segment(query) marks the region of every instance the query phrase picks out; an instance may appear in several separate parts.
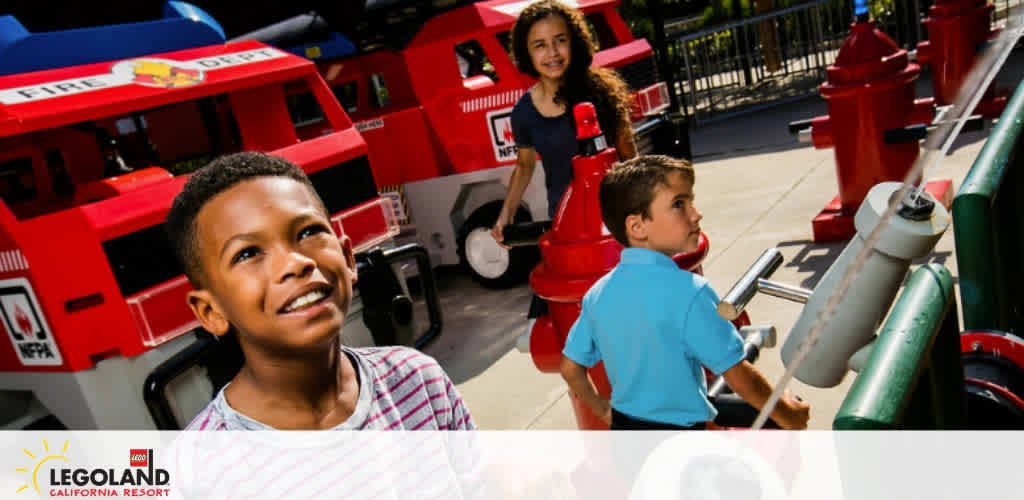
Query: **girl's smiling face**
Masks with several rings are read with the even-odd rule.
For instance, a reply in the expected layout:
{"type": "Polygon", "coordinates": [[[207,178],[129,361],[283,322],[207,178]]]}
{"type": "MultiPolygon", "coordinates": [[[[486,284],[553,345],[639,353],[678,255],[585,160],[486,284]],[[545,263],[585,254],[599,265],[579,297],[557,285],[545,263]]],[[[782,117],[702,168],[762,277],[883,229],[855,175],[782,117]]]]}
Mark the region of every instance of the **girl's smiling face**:
{"type": "Polygon", "coordinates": [[[571,61],[571,38],[567,23],[560,15],[550,15],[534,23],[530,28],[527,35],[527,48],[533,66],[541,78],[558,81],[564,77],[571,61]]]}

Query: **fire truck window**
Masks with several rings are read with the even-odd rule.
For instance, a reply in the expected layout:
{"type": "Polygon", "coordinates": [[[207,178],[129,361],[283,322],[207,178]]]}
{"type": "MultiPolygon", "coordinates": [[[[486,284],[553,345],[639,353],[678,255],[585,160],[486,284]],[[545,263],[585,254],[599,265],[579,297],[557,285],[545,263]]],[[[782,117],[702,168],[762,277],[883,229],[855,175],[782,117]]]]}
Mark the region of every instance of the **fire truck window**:
{"type": "MultiPolygon", "coordinates": [[[[91,130],[104,162],[103,177],[122,175],[133,170],[160,165],[157,150],[156,141],[146,119],[142,113],[132,113],[128,115],[105,118],[93,122],[91,130]]],[[[166,118],[164,121],[174,125],[164,124],[164,130],[176,130],[181,122],[166,118]]],[[[142,112],[151,113],[160,110],[175,108],[176,104],[142,112]]]]}
{"type": "Polygon", "coordinates": [[[320,122],[325,119],[323,111],[312,92],[307,92],[303,93],[290,95],[286,97],[287,106],[293,123],[296,128],[320,122]]]}
{"type": "Polygon", "coordinates": [[[115,120],[118,132],[131,131],[117,136],[118,148],[127,166],[134,169],[156,166],[164,168],[176,176],[192,172],[221,155],[239,152],[242,139],[225,93],[193,100],[173,103],[173,105],[148,110],[115,120]]]}
{"type": "Polygon", "coordinates": [[[32,167],[32,161],[30,157],[20,157],[0,162],[0,195],[7,204],[30,201],[36,198],[36,190],[34,173],[32,167]]]}
{"type": "Polygon", "coordinates": [[[388,106],[390,103],[390,98],[386,83],[382,74],[378,73],[370,76],[370,86],[372,90],[371,97],[371,105],[375,108],[382,108],[388,106]]]}
{"type": "Polygon", "coordinates": [[[237,152],[240,141],[235,121],[226,95],[221,94],[196,100],[177,103],[144,111],[134,119],[136,132],[119,138],[126,163],[133,168],[140,168],[152,165],[167,169],[174,175],[182,175],[193,172],[219,155],[237,152]]]}
{"type": "Polygon", "coordinates": [[[598,45],[597,50],[602,50],[617,46],[618,44],[616,39],[614,33],[602,13],[595,13],[586,16],[586,20],[592,34],[598,45]]]}
{"type": "Polygon", "coordinates": [[[60,197],[71,196],[74,192],[74,186],[67,170],[64,157],[61,151],[57,149],[50,149],[45,154],[47,167],[49,171],[52,183],[53,193],[60,197]]]}
{"type": "Polygon", "coordinates": [[[346,111],[346,112],[351,113],[356,112],[358,108],[357,89],[357,81],[351,81],[333,87],[332,90],[338,100],[346,111]]]}
{"type": "Polygon", "coordinates": [[[455,45],[455,53],[461,75],[463,79],[483,75],[488,77],[493,81],[498,81],[498,77],[493,65],[484,52],[478,41],[474,40],[469,40],[455,45]]]}
{"type": "MultiPolygon", "coordinates": [[[[131,118],[124,118],[116,121],[115,125],[119,135],[124,135],[136,132],[138,128],[136,124],[136,121],[131,118]]],[[[145,127],[144,119],[141,119],[140,121],[142,128],[146,128],[145,127]]]]}
{"type": "Polygon", "coordinates": [[[505,50],[510,60],[512,60],[514,57],[511,40],[511,31],[505,31],[495,35],[499,43],[505,50]]]}

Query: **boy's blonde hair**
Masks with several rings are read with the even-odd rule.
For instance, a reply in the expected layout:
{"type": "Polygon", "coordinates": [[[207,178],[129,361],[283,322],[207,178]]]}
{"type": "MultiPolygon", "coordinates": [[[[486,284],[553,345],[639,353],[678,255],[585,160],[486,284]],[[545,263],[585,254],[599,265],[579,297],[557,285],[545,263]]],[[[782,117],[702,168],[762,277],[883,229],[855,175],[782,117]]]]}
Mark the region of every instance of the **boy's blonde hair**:
{"type": "Polygon", "coordinates": [[[666,185],[669,173],[678,172],[692,185],[695,181],[695,172],[691,163],[684,159],[676,159],[662,155],[647,155],[636,157],[626,161],[616,163],[603,179],[600,186],[599,197],[603,222],[615,239],[625,246],[629,246],[625,222],[627,216],[637,214],[646,219],[650,217],[650,206],[655,194],[655,189],[659,184],[666,185]]]}

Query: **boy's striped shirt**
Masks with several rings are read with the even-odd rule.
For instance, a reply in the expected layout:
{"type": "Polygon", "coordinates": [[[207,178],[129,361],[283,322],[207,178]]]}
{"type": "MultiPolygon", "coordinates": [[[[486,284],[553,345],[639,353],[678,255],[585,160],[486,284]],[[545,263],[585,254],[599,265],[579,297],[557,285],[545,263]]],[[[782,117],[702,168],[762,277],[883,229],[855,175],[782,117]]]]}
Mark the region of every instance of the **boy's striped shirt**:
{"type": "MultiPolygon", "coordinates": [[[[391,346],[364,348],[341,348],[356,365],[360,380],[360,392],[355,412],[345,421],[332,430],[463,430],[476,429],[469,412],[448,376],[432,357],[407,347],[391,346]]],[[[223,390],[187,425],[186,430],[268,430],[272,428],[238,412],[228,405],[223,390]]]]}

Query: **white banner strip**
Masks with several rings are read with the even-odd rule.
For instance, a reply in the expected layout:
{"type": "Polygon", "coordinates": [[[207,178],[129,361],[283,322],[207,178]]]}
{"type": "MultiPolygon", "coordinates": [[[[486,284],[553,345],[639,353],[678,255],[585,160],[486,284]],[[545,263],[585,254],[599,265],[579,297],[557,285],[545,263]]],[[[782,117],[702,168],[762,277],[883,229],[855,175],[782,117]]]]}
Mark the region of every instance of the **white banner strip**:
{"type": "Polygon", "coordinates": [[[31,432],[1,432],[0,491],[5,499],[29,499],[57,497],[223,499],[423,499],[440,498],[522,499],[567,498],[604,499],[814,499],[880,500],[917,498],[984,499],[1019,498],[1018,455],[1024,444],[1024,434],[991,432],[630,432],[359,432],[31,432]]]}
{"type": "Polygon", "coordinates": [[[109,73],[84,76],[20,87],[0,90],[0,104],[11,105],[77,94],[121,86],[133,83],[146,86],[169,89],[193,85],[204,81],[204,72],[211,71],[284,57],[289,53],[268,47],[222,54],[183,61],[179,61],[150,57],[141,57],[113,63],[109,73]]]}

